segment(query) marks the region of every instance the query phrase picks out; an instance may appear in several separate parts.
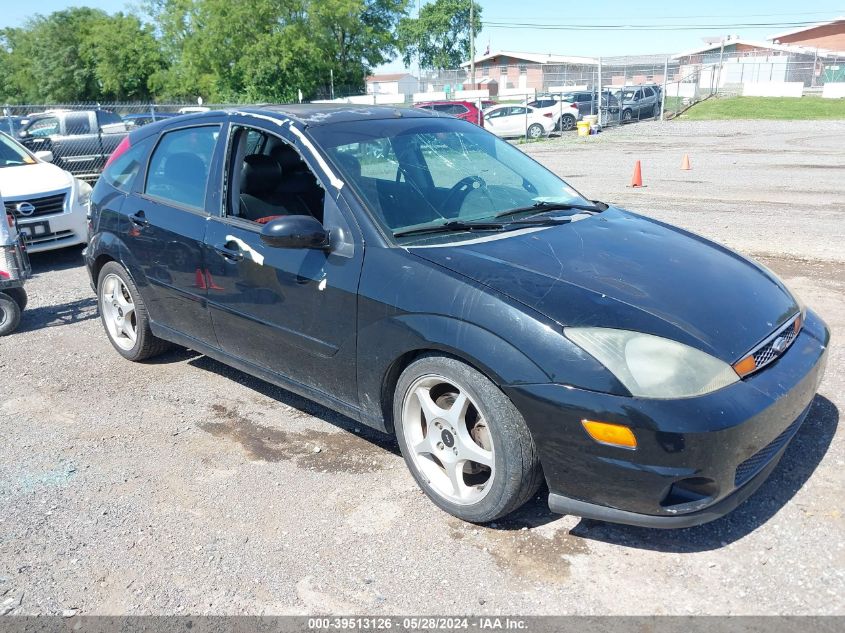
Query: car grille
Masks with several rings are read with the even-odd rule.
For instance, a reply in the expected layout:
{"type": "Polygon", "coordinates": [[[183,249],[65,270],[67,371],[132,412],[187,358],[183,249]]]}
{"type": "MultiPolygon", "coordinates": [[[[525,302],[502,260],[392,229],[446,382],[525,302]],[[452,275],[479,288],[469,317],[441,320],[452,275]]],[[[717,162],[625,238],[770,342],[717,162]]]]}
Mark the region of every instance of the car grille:
{"type": "Polygon", "coordinates": [[[67,193],[62,193],[42,197],[11,201],[5,201],[5,205],[7,213],[13,214],[16,218],[24,220],[35,217],[62,213],[64,210],[67,193]],[[17,209],[18,205],[24,202],[29,202],[35,209],[33,213],[26,215],[20,213],[17,209]]]}
{"type": "Polygon", "coordinates": [[[789,327],[785,332],[765,345],[753,354],[756,367],[761,368],[772,361],[785,351],[795,338],[796,334],[794,327],[789,327]],[[779,353],[775,348],[775,342],[782,339],[782,347],[779,353]]]}
{"type": "Polygon", "coordinates": [[[789,442],[796,433],[806,417],[809,407],[780,434],[775,439],[762,449],[740,464],[737,468],[735,474],[735,486],[740,486],[749,480],[770,462],[773,457],[789,442]]]}
{"type": "Polygon", "coordinates": [[[738,374],[743,377],[760,370],[776,360],[787,351],[800,333],[803,323],[801,314],[799,313],[740,360],[733,365],[738,374]],[[746,364],[753,359],[753,368],[748,368],[746,364]]]}

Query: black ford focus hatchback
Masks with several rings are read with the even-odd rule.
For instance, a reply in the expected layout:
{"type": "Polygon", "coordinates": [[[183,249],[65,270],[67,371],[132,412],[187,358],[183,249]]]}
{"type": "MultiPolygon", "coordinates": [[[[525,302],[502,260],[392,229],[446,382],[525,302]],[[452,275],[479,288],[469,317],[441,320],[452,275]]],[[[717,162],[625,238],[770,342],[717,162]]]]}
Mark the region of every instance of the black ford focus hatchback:
{"type": "Polygon", "coordinates": [[[177,343],[312,399],[396,437],[411,473],[428,496],[445,511],[470,522],[488,522],[519,508],[546,481],[553,511],[636,525],[679,528],[712,520],[735,508],[770,474],[804,419],[822,376],[829,336],[826,325],[766,269],[722,247],[680,229],[584,197],[522,152],[473,124],[416,110],[322,106],[282,106],[211,112],[165,120],[135,130],[114,153],[93,192],[90,242],[85,255],[106,332],[115,349],[129,360],[144,360],[177,343]]]}

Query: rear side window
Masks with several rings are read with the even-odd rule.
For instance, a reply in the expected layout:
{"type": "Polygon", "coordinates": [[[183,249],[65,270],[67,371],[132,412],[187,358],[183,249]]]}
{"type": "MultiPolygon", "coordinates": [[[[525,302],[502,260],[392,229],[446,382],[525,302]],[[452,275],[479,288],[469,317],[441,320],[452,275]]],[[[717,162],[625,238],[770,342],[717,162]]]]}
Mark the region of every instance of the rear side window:
{"type": "Polygon", "coordinates": [[[128,193],[131,189],[136,176],[141,170],[150,149],[156,137],[152,136],[144,139],[133,145],[118,157],[111,161],[100,176],[105,182],[122,191],[128,193]]]}
{"type": "Polygon", "coordinates": [[[108,124],[119,124],[123,122],[120,116],[110,111],[98,110],[97,115],[98,124],[101,126],[108,124]]]}
{"type": "Polygon", "coordinates": [[[650,88],[644,88],[643,91],[645,97],[650,97],[654,96],[654,91],[650,88]]]}
{"type": "Polygon", "coordinates": [[[88,134],[91,132],[89,116],[87,112],[83,113],[73,113],[67,114],[65,119],[66,131],[67,135],[77,135],[88,134]]]}
{"type": "Polygon", "coordinates": [[[206,189],[209,177],[211,161],[219,134],[219,125],[194,127],[176,130],[164,134],[152,154],[149,165],[145,190],[146,194],[168,202],[198,210],[204,210],[206,189]]]}

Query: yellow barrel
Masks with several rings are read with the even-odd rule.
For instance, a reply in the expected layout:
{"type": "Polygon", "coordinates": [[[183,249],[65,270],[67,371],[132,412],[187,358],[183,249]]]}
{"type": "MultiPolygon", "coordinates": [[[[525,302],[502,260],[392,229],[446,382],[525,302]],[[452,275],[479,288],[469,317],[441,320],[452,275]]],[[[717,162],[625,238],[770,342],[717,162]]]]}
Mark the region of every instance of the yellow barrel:
{"type": "Polygon", "coordinates": [[[591,124],[587,121],[579,121],[577,124],[577,130],[578,136],[589,136],[590,132],[591,124]]]}

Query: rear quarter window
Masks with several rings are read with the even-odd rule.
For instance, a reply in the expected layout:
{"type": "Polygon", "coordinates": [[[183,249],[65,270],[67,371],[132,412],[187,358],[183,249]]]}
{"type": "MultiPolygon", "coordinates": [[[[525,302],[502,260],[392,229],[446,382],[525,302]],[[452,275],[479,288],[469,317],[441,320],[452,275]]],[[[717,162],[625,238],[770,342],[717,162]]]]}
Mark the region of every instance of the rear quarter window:
{"type": "Polygon", "coordinates": [[[101,179],[117,189],[126,193],[130,192],[136,178],[146,161],[147,156],[155,140],[155,135],[141,140],[109,164],[101,175],[101,179]]]}

